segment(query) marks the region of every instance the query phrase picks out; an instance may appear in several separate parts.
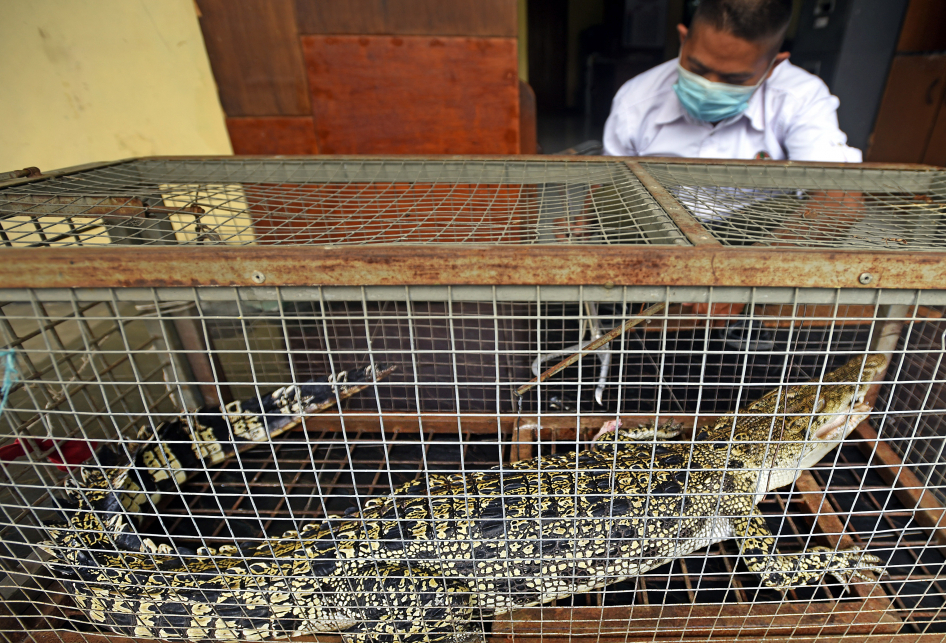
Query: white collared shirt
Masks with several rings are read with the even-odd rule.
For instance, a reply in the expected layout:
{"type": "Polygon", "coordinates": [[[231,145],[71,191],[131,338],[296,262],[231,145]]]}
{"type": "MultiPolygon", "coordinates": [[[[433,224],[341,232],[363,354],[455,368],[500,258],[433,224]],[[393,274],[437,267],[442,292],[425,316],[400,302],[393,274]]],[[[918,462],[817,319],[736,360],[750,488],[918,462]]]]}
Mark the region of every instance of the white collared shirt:
{"type": "Polygon", "coordinates": [[[676,57],[637,76],[624,84],[614,98],[611,112],[604,129],[604,154],[616,156],[656,156],[734,159],[769,158],[779,160],[834,162],[862,162],[861,150],[846,146],[847,137],[839,128],[837,117],[838,99],[832,95],[822,80],[787,61],[780,64],[752,96],[745,111],[715,125],[694,119],[681,104],[672,88],[678,77],[676,57]]]}

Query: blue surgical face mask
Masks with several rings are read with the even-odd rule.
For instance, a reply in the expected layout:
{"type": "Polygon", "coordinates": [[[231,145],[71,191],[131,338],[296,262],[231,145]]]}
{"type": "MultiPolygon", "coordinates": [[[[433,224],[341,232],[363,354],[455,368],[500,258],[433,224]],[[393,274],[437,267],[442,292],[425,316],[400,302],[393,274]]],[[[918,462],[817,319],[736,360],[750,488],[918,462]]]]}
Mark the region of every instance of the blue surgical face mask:
{"type": "Polygon", "coordinates": [[[709,81],[701,76],[685,69],[678,64],[678,81],[672,86],[681,103],[691,116],[699,120],[714,123],[742,113],[747,108],[750,98],[768,75],[768,70],[756,85],[744,86],[709,81]]]}

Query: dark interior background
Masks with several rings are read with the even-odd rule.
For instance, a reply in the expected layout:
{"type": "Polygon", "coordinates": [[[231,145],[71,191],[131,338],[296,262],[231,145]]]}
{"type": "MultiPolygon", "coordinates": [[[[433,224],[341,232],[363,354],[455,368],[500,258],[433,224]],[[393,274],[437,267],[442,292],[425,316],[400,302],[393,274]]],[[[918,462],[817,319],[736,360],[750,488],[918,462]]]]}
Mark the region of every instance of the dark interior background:
{"type": "MultiPolygon", "coordinates": [[[[946,110],[942,110],[946,80],[946,4],[943,0],[795,0],[793,17],[784,48],[792,53],[791,62],[821,77],[840,99],[839,120],[852,146],[863,149],[867,161],[946,163],[946,110]]],[[[582,140],[600,137],[614,95],[623,83],[644,71],[677,55],[679,43],[675,27],[678,23],[688,24],[700,0],[528,0],[528,79],[536,95],[539,143],[546,154],[573,146],[582,140]]]]}

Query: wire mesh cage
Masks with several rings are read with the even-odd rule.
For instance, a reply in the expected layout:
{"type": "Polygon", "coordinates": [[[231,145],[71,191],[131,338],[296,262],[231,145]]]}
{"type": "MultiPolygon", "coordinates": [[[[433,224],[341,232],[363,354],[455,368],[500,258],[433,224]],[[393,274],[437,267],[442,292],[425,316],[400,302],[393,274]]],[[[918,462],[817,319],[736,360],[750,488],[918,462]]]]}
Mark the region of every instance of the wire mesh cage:
{"type": "Polygon", "coordinates": [[[88,166],[0,183],[0,330],[4,376],[0,446],[0,633],[7,641],[224,640],[299,637],[345,641],[590,640],[599,641],[866,640],[940,640],[946,632],[944,307],[946,171],[927,167],[575,158],[323,158],[152,158],[88,166]]]}

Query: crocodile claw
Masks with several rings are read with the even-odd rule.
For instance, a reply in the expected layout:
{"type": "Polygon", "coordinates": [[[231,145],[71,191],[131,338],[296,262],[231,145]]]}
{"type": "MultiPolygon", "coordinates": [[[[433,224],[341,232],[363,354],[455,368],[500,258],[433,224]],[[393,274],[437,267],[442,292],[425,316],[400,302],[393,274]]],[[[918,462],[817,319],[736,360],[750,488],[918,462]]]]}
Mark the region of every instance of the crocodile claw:
{"type": "Polygon", "coordinates": [[[852,593],[856,581],[872,583],[876,582],[878,578],[886,574],[886,570],[882,565],[882,559],[872,554],[864,553],[859,556],[856,555],[862,551],[860,547],[855,546],[839,551],[839,555],[843,554],[851,568],[829,572],[842,586],[845,592],[852,593]]]}

